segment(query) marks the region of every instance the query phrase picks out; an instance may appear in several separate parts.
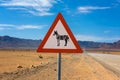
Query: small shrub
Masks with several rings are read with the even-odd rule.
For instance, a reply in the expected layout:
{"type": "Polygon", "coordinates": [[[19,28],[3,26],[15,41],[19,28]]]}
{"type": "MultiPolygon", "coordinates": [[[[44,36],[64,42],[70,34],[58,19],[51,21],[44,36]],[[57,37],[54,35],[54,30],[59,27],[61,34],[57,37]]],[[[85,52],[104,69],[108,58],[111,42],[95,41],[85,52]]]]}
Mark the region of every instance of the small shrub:
{"type": "Polygon", "coordinates": [[[18,68],[23,68],[23,67],[19,65],[19,66],[16,67],[18,68]]]}
{"type": "Polygon", "coordinates": [[[40,57],[38,58],[43,59],[43,56],[41,55],[38,56],[40,57]]]}
{"type": "Polygon", "coordinates": [[[55,68],[54,71],[57,71],[55,68]]]}
{"type": "Polygon", "coordinates": [[[30,67],[35,68],[35,66],[33,65],[30,67]]]}

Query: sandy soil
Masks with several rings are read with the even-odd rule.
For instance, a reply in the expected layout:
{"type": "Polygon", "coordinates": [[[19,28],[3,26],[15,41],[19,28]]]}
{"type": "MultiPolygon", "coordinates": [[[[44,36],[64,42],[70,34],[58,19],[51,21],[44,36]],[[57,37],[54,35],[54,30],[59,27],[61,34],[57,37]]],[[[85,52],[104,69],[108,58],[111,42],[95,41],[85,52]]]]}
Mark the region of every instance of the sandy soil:
{"type": "Polygon", "coordinates": [[[27,68],[29,68],[33,66],[31,65],[37,66],[35,65],[39,65],[48,64],[46,63],[51,62],[51,60],[55,60],[50,58],[54,57],[55,59],[56,54],[51,54],[49,55],[36,53],[36,51],[30,50],[22,51],[18,50],[20,51],[10,50],[9,51],[7,50],[8,51],[2,50],[0,52],[0,73],[7,72],[16,71],[14,70],[20,69],[16,67],[21,66],[24,68],[22,69],[27,68]],[[43,58],[43,59],[39,57],[40,56],[44,57],[43,58]],[[49,61],[48,59],[49,57],[49,61]]]}
{"type": "MultiPolygon", "coordinates": [[[[57,54],[38,54],[34,51],[0,51],[0,72],[1,72],[0,76],[0,80],[56,80],[57,78],[57,59],[56,60],[57,54]],[[24,68],[17,68],[19,65],[23,67],[24,68]],[[42,56],[42,58],[40,57],[38,56],[42,56]],[[35,66],[32,66],[33,65],[35,66]]],[[[62,57],[62,76],[61,74],[62,80],[120,80],[114,73],[103,67],[100,63],[96,61],[92,58],[84,54],[63,54],[62,57]]]]}

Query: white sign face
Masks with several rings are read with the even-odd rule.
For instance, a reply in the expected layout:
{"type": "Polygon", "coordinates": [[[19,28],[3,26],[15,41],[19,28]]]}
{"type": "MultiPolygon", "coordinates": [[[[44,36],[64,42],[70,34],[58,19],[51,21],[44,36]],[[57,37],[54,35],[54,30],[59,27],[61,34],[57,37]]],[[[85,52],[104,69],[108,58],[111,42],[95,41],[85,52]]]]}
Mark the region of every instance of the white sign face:
{"type": "Polygon", "coordinates": [[[43,49],[46,48],[47,49],[51,48],[51,45],[53,49],[76,49],[76,48],[73,42],[70,37],[70,36],[67,32],[60,20],[59,20],[54,29],[50,35],[48,39],[43,47],[43,49]]]}

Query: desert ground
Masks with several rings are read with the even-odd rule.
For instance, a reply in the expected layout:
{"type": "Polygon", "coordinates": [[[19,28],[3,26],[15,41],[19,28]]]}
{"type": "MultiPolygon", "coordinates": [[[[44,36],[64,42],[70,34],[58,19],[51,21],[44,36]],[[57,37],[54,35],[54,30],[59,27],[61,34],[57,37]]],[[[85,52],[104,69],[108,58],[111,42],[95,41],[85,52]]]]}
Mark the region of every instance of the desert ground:
{"type": "MultiPolygon", "coordinates": [[[[0,80],[57,80],[57,54],[55,53],[36,53],[36,51],[34,50],[0,50],[0,80]]],[[[62,54],[62,64],[61,68],[62,68],[61,76],[61,80],[120,80],[120,76],[113,71],[108,68],[112,66],[105,67],[103,63],[105,62],[100,62],[99,59],[95,58],[93,58],[93,56],[86,54],[86,52],[82,54],[71,54],[65,53],[67,54],[62,54]]],[[[107,62],[111,62],[113,61],[109,61],[107,62]]],[[[119,61],[118,59],[117,61],[119,61]]]]}

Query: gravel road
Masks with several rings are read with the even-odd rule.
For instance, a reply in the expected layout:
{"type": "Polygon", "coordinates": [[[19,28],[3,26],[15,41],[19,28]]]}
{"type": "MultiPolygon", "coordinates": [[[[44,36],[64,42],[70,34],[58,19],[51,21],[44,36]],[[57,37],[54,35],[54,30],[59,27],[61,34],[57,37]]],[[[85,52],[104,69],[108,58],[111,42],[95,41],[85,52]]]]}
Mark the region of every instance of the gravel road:
{"type": "Polygon", "coordinates": [[[120,55],[110,54],[94,53],[89,53],[87,54],[91,56],[98,61],[106,67],[111,70],[119,76],[120,76],[120,55]]]}

